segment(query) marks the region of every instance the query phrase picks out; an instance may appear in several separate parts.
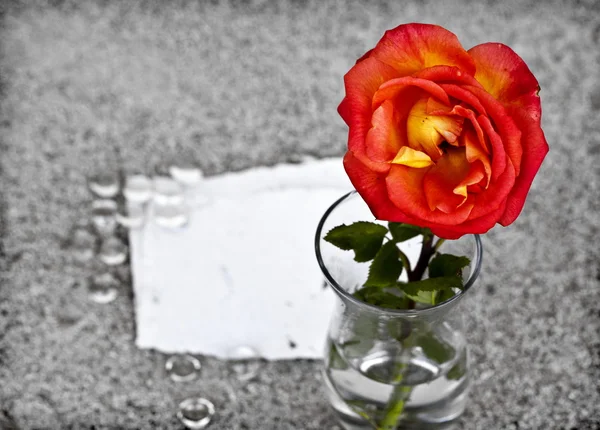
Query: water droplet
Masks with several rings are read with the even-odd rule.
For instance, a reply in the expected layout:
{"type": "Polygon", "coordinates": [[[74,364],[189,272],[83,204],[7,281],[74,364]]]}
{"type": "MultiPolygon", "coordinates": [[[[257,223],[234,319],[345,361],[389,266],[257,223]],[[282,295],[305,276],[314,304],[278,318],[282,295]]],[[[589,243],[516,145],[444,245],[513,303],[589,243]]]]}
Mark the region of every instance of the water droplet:
{"type": "Polygon", "coordinates": [[[109,303],[115,300],[118,294],[119,281],[109,272],[94,275],[90,280],[89,287],[89,298],[96,303],[103,304],[109,303]]]}
{"type": "Polygon", "coordinates": [[[128,229],[136,229],[142,227],[145,221],[145,207],[141,204],[130,204],[125,209],[125,207],[121,210],[117,211],[116,215],[115,215],[117,223],[128,229]]]}
{"type": "Polygon", "coordinates": [[[170,166],[169,171],[172,177],[178,182],[186,186],[192,186],[198,184],[203,178],[203,172],[194,162],[182,160],[174,165],[170,166]]]}
{"type": "Polygon", "coordinates": [[[178,419],[189,429],[194,430],[207,428],[215,412],[215,407],[208,399],[197,397],[186,399],[179,404],[179,410],[177,414],[178,419]]]}
{"type": "Polygon", "coordinates": [[[143,203],[149,200],[152,196],[153,189],[151,180],[147,176],[138,174],[128,176],[125,180],[125,185],[123,191],[124,197],[130,202],[143,203]]]}
{"type": "Polygon", "coordinates": [[[72,232],[70,243],[73,256],[78,262],[86,262],[90,260],[94,257],[96,245],[96,238],[86,227],[76,227],[72,232]]]}
{"type": "Polygon", "coordinates": [[[88,182],[88,186],[91,192],[97,196],[101,198],[111,198],[117,195],[119,191],[119,180],[118,176],[116,172],[110,172],[101,172],[89,178],[88,182]]]}
{"type": "Polygon", "coordinates": [[[228,356],[231,361],[231,369],[239,381],[246,382],[255,378],[258,374],[262,366],[259,354],[257,350],[247,345],[242,345],[233,348],[229,351],[228,356]]]}
{"type": "Polygon", "coordinates": [[[187,207],[181,203],[179,204],[154,204],[154,220],[156,224],[162,227],[173,229],[182,227],[187,224],[189,216],[187,207]]]}
{"type": "Polygon", "coordinates": [[[201,364],[198,359],[190,355],[173,355],[165,362],[165,369],[172,380],[176,382],[187,382],[196,379],[201,368],[201,364]]]}
{"type": "Polygon", "coordinates": [[[154,179],[154,188],[155,192],[154,196],[154,200],[157,204],[168,205],[175,205],[183,203],[184,197],[182,185],[172,178],[164,176],[156,176],[154,179]]]}
{"type": "Polygon", "coordinates": [[[116,220],[117,204],[114,200],[106,199],[99,200],[96,200],[92,202],[91,218],[93,226],[100,236],[110,236],[114,234],[117,225],[116,220]]]}
{"type": "Polygon", "coordinates": [[[108,237],[103,240],[99,252],[99,257],[105,264],[110,265],[118,265],[124,263],[127,257],[127,253],[128,249],[126,245],[117,237],[108,237]]]}
{"type": "Polygon", "coordinates": [[[230,359],[235,360],[242,360],[255,359],[259,358],[259,354],[257,350],[251,346],[245,345],[241,345],[233,348],[227,354],[230,359]]]}

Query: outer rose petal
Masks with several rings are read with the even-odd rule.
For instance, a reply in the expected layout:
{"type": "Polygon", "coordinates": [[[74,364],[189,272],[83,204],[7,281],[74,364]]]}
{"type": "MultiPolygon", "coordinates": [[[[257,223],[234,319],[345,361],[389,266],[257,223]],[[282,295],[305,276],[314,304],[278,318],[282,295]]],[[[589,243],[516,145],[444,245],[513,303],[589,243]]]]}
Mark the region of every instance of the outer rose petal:
{"type": "Polygon", "coordinates": [[[387,31],[377,45],[371,52],[369,56],[377,58],[395,68],[401,76],[406,76],[430,67],[442,65],[455,66],[472,76],[475,72],[475,64],[453,33],[437,25],[423,24],[406,24],[387,31]]]}
{"type": "Polygon", "coordinates": [[[473,57],[477,65],[476,77],[492,95],[504,104],[506,110],[522,133],[521,145],[523,151],[519,171],[514,188],[507,199],[505,212],[499,219],[500,224],[505,226],[510,224],[517,218],[521,211],[532,182],[544,159],[549,149],[543,132],[540,126],[541,116],[541,108],[538,94],[540,85],[523,60],[509,47],[499,44],[488,43],[474,47],[469,52],[473,57]]]}
{"type": "Polygon", "coordinates": [[[431,229],[433,233],[439,237],[447,239],[456,239],[466,234],[484,234],[496,225],[498,218],[505,210],[505,204],[502,204],[499,208],[481,217],[469,220],[461,224],[454,226],[447,226],[436,224],[426,225],[431,229]]]}
{"type": "Polygon", "coordinates": [[[509,47],[505,45],[497,43],[486,43],[471,48],[468,52],[472,57],[475,62],[477,69],[475,77],[491,95],[501,102],[510,102],[525,94],[536,94],[539,90],[539,85],[536,79],[522,59],[509,47]]]}
{"type": "MultiPolygon", "coordinates": [[[[499,223],[504,226],[511,224],[519,215],[522,210],[524,203],[532,182],[549,150],[544,134],[536,121],[532,121],[529,113],[525,109],[513,107],[509,107],[509,111],[522,132],[523,155],[521,165],[521,170],[516,180],[515,185],[506,201],[506,210],[502,217],[499,219],[499,223]]],[[[539,98],[535,96],[537,102],[539,103],[539,98]]]]}
{"type": "Polygon", "coordinates": [[[372,112],[371,107],[373,96],[381,84],[397,77],[397,73],[390,67],[373,58],[368,58],[354,66],[344,77],[345,84],[346,96],[338,108],[338,111],[346,123],[351,127],[358,127],[361,133],[365,134],[371,128],[371,116],[372,112]]]}
{"type": "Polygon", "coordinates": [[[387,162],[391,160],[396,156],[402,145],[398,132],[396,124],[399,122],[396,117],[393,104],[389,101],[385,101],[373,114],[372,119],[372,128],[367,132],[365,152],[372,161],[387,162]]]}
{"type": "Polygon", "coordinates": [[[367,58],[354,66],[345,76],[346,96],[338,108],[340,114],[349,127],[348,145],[350,150],[356,152],[357,156],[369,165],[371,169],[382,172],[389,170],[389,165],[385,163],[377,163],[366,159],[365,139],[371,126],[371,101],[375,92],[383,82],[387,81],[396,76],[395,70],[375,59],[367,58]]]}
{"type": "Polygon", "coordinates": [[[387,194],[385,179],[385,174],[380,174],[371,170],[364,164],[349,150],[345,156],[343,161],[344,167],[354,187],[365,201],[376,218],[394,222],[411,222],[412,220],[400,211],[391,203],[387,194]]]}

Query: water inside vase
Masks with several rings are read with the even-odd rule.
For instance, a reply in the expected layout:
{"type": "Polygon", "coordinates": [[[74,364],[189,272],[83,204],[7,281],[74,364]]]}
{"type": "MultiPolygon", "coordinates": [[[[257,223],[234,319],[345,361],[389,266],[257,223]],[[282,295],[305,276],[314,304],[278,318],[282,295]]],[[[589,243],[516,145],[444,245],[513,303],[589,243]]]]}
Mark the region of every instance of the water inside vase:
{"type": "MultiPolygon", "coordinates": [[[[377,351],[366,355],[360,359],[348,359],[344,356],[343,349],[328,339],[324,376],[327,394],[334,409],[340,417],[342,425],[348,430],[373,429],[372,423],[382,419],[389,399],[394,389],[398,363],[394,356],[384,351],[377,351]]],[[[448,429],[464,410],[468,385],[466,373],[460,369],[466,369],[467,353],[465,348],[451,362],[440,364],[419,355],[412,357],[403,373],[402,385],[412,388],[402,416],[402,429],[448,429]]]]}

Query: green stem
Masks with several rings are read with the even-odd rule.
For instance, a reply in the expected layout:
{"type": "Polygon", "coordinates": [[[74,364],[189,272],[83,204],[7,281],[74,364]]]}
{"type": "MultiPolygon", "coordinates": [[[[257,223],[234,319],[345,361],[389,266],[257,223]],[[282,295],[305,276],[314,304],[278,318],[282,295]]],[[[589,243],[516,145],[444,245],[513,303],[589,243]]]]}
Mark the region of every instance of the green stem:
{"type": "MultiPolygon", "coordinates": [[[[402,366],[399,373],[395,379],[396,385],[393,386],[393,390],[388,401],[383,419],[380,422],[377,430],[396,430],[407,400],[408,400],[412,391],[412,387],[401,384],[407,366],[402,366]]],[[[401,254],[401,256],[409,277],[409,281],[416,281],[421,280],[432,256],[433,256],[441,244],[439,240],[434,246],[433,243],[433,235],[429,234],[423,236],[423,242],[419,258],[413,270],[410,269],[405,255],[401,254]]],[[[404,350],[411,347],[402,341],[404,350]]]]}
{"type": "Polygon", "coordinates": [[[396,430],[399,419],[404,409],[405,403],[408,399],[413,387],[401,385],[396,385],[389,400],[386,408],[385,415],[380,424],[378,430],[396,430]]]}
{"type": "Polygon", "coordinates": [[[436,251],[432,244],[433,242],[433,234],[424,234],[422,246],[419,258],[415,267],[413,271],[408,273],[413,276],[409,277],[409,282],[421,280],[425,271],[427,268],[430,260],[436,251]]]}

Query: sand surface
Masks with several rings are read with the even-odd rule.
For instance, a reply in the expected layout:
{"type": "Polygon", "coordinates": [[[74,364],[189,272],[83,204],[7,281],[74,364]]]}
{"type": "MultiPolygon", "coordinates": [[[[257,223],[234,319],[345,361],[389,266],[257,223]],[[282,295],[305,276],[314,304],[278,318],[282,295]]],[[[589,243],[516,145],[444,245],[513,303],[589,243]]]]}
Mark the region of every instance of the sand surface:
{"type": "Polygon", "coordinates": [[[204,356],[201,377],[191,384],[176,384],[164,376],[165,354],[136,348],[132,290],[125,272],[122,294],[114,303],[102,307],[87,300],[85,282],[92,268],[76,263],[67,244],[71,228],[87,218],[90,200],[85,178],[101,166],[115,166],[124,172],[153,171],[179,155],[196,159],[207,175],[297,161],[303,156],[325,157],[344,153],[347,129],[335,111],[343,93],[342,75],[386,30],[406,21],[438,23],[455,32],[466,48],[491,40],[506,43],[524,58],[542,85],[543,125],[551,150],[533,186],[522,216],[509,229],[497,228],[484,237],[485,267],[465,312],[473,363],[471,401],[462,422],[462,429],[600,429],[600,56],[600,4],[594,1],[421,2],[261,1],[167,2],[154,1],[114,2],[86,1],[2,2],[0,98],[0,428],[41,429],[180,429],[175,413],[178,401],[190,394],[206,395],[219,411],[210,429],[333,429],[336,424],[322,393],[318,361],[283,361],[266,363],[256,380],[241,383],[227,363],[204,356]]]}

